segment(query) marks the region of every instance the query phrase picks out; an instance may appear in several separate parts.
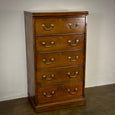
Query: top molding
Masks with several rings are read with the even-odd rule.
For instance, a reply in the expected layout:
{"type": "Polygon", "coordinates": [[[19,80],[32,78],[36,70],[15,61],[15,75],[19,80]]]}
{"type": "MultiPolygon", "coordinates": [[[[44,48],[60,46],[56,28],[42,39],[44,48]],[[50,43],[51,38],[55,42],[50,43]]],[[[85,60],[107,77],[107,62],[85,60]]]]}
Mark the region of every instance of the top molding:
{"type": "Polygon", "coordinates": [[[88,15],[88,11],[74,11],[60,12],[35,12],[31,11],[33,12],[29,11],[24,11],[24,14],[27,15],[35,16],[42,17],[61,17],[59,16],[68,17],[75,16],[73,17],[80,16],[87,16],[88,15]]]}

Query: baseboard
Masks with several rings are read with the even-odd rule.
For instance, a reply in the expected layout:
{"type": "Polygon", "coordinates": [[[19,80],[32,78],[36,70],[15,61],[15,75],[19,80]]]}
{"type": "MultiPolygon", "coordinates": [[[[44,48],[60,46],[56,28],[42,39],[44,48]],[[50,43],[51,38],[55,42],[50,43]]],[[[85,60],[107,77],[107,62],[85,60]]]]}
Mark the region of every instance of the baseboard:
{"type": "Polygon", "coordinates": [[[29,100],[31,104],[35,111],[36,112],[40,112],[38,113],[46,111],[55,110],[61,108],[66,108],[76,106],[80,105],[78,106],[82,105],[85,105],[86,103],[85,97],[84,99],[83,97],[77,98],[66,100],[60,101],[49,103],[43,104],[35,105],[33,98],[29,97],[29,100]]]}
{"type": "Polygon", "coordinates": [[[22,98],[28,97],[29,96],[25,93],[20,93],[20,94],[8,96],[0,97],[0,102],[5,101],[17,99],[22,98]]]}
{"type": "Polygon", "coordinates": [[[89,88],[98,87],[109,85],[114,85],[115,83],[115,82],[111,83],[103,83],[95,85],[89,85],[87,86],[86,84],[85,88],[89,88]]]}

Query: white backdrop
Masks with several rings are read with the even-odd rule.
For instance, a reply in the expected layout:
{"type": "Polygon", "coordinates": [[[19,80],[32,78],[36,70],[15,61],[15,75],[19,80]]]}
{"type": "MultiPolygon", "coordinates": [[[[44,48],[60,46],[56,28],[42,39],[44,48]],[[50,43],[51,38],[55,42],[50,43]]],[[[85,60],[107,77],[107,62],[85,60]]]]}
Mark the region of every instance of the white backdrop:
{"type": "Polygon", "coordinates": [[[86,87],[90,87],[109,84],[115,83],[115,1],[113,0],[0,0],[0,101],[5,100],[19,98],[28,96],[27,95],[27,84],[26,61],[25,39],[24,16],[23,11],[26,10],[43,10],[47,11],[48,10],[52,11],[54,10],[77,11],[84,10],[89,11],[88,22],[88,30],[87,49],[86,80],[86,87]]]}

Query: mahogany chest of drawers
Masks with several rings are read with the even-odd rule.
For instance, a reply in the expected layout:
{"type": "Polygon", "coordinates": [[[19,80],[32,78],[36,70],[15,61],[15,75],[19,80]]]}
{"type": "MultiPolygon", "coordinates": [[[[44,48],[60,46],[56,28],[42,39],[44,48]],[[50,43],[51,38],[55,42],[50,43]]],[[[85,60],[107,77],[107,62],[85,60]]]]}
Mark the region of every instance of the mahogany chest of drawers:
{"type": "Polygon", "coordinates": [[[85,84],[85,69],[86,47],[86,29],[87,25],[86,21],[86,17],[89,13],[86,11],[82,11],[78,12],[24,12],[25,16],[25,20],[26,40],[27,61],[27,65],[28,87],[28,91],[29,99],[32,105],[36,112],[40,112],[44,111],[51,110],[73,106],[80,105],[84,105],[85,103],[85,96],[84,92],[85,84]]]}

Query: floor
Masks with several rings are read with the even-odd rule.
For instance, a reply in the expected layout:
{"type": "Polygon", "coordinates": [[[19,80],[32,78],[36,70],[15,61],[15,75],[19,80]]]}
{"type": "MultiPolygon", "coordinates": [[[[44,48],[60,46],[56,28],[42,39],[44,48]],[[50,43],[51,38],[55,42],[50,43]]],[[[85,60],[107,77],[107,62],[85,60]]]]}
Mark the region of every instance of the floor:
{"type": "Polygon", "coordinates": [[[86,96],[87,104],[84,106],[74,107],[65,109],[61,109],[53,111],[45,112],[37,114],[35,114],[29,103],[27,98],[19,99],[8,101],[0,102],[0,115],[115,115],[115,84],[111,85],[109,85],[97,87],[91,88],[86,88],[86,96]]]}

